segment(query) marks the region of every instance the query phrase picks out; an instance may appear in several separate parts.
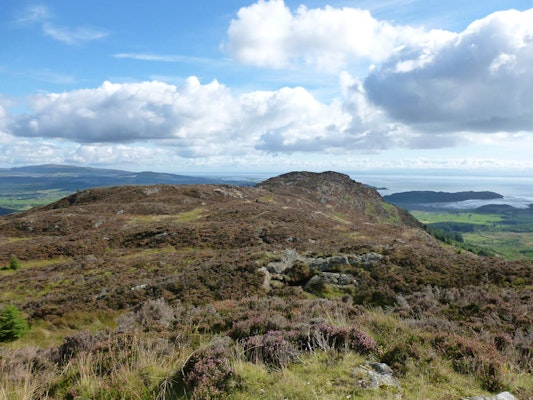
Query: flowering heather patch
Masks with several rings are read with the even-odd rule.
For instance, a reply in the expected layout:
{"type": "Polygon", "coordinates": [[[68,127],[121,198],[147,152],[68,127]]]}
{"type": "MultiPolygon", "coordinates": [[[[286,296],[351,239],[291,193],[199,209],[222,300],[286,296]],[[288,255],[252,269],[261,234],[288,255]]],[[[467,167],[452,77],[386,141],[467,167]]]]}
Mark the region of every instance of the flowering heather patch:
{"type": "Polygon", "coordinates": [[[270,331],[274,331],[283,330],[288,327],[288,321],[282,315],[275,313],[271,315],[265,316],[264,313],[255,312],[251,315],[247,315],[246,319],[234,322],[233,326],[229,332],[229,336],[235,340],[244,339],[251,336],[264,334],[270,331]]]}
{"type": "Polygon", "coordinates": [[[186,362],[182,369],[183,382],[185,391],[191,394],[191,399],[203,400],[206,399],[222,399],[227,397],[228,390],[230,382],[234,374],[234,370],[230,366],[230,362],[227,350],[222,344],[193,353],[186,362]]]}
{"type": "Polygon", "coordinates": [[[318,348],[325,349],[330,348],[338,350],[353,350],[362,354],[370,354],[378,352],[378,346],[375,340],[370,335],[355,328],[349,328],[339,327],[326,323],[321,323],[311,328],[310,337],[309,348],[318,348]]]}
{"type": "Polygon", "coordinates": [[[290,363],[295,361],[298,357],[299,353],[296,347],[286,339],[287,333],[280,331],[270,331],[263,335],[252,336],[243,341],[243,345],[245,354],[250,362],[261,363],[269,367],[276,369],[286,366],[290,363]]]}

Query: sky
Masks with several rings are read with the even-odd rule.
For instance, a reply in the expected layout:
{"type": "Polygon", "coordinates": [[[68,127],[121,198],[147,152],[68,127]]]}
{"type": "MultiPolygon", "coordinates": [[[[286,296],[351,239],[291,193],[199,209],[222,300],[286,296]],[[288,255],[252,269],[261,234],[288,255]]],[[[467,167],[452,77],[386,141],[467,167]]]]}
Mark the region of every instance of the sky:
{"type": "Polygon", "coordinates": [[[388,171],[532,174],[533,162],[533,0],[359,0],[306,1],[278,0],[239,1],[129,0],[50,0],[46,1],[2,0],[0,19],[0,168],[45,164],[67,164],[138,171],[145,170],[189,174],[286,172],[295,170],[388,171]]]}

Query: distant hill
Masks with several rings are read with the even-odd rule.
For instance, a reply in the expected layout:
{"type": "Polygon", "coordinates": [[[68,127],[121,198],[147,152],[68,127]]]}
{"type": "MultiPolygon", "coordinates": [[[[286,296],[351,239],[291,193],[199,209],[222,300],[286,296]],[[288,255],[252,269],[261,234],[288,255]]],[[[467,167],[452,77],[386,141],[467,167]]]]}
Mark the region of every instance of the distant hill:
{"type": "Polygon", "coordinates": [[[235,181],[231,182],[218,178],[179,175],[167,173],[159,173],[146,171],[140,172],[135,172],[120,170],[81,167],[66,165],[50,165],[44,165],[23,167],[7,169],[0,169],[0,183],[2,191],[19,190],[25,191],[32,189],[38,190],[49,189],[58,189],[72,191],[81,190],[92,187],[99,187],[123,185],[156,184],[169,184],[218,183],[247,184],[243,181],[235,181]]]}
{"type": "Polygon", "coordinates": [[[176,184],[213,184],[222,183],[244,185],[251,185],[255,182],[231,180],[216,178],[180,175],[145,171],[141,172],[133,172],[129,171],[48,164],[44,165],[22,167],[6,169],[0,169],[0,215],[52,202],[64,196],[77,191],[95,187],[105,187],[127,185],[176,184]]]}

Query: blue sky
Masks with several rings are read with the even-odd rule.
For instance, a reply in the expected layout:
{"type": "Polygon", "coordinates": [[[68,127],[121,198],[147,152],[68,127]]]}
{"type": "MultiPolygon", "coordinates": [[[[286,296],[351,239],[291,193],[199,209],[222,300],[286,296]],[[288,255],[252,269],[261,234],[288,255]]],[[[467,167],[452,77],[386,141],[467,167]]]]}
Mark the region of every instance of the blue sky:
{"type": "Polygon", "coordinates": [[[493,172],[529,174],[533,169],[533,1],[384,0],[340,1],[208,1],[155,0],[151,1],[55,0],[40,2],[4,0],[0,21],[0,168],[49,163],[184,173],[284,172],[294,170],[382,171],[387,170],[493,172]]]}

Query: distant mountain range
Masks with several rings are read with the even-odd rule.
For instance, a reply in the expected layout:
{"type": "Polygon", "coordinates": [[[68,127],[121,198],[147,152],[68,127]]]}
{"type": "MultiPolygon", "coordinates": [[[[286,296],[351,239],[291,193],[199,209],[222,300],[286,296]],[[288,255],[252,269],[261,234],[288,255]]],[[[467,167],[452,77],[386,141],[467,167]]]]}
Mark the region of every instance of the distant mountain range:
{"type": "Polygon", "coordinates": [[[140,172],[135,172],[120,170],[80,167],[68,165],[57,165],[50,164],[6,169],[0,169],[0,184],[3,190],[13,190],[19,188],[26,191],[30,188],[38,190],[49,189],[59,189],[67,191],[78,190],[92,187],[96,187],[134,184],[135,185],[158,184],[189,184],[204,183],[208,184],[227,183],[237,183],[241,185],[246,185],[245,181],[232,182],[219,178],[179,175],[167,173],[159,173],[146,171],[140,172]]]}

